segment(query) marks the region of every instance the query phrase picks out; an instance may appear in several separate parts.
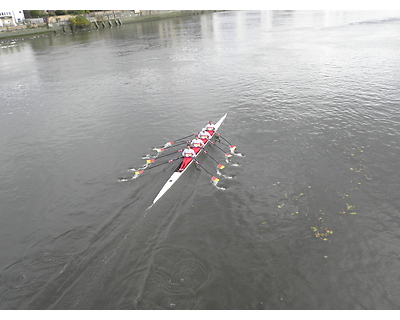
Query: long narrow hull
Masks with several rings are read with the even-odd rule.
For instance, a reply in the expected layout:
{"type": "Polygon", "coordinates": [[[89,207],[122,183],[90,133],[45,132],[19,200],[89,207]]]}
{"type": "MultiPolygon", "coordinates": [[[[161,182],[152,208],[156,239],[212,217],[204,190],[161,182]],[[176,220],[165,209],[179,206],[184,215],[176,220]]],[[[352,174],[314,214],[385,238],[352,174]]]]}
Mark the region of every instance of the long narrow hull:
{"type": "MultiPolygon", "coordinates": [[[[165,184],[156,197],[153,201],[153,204],[161,198],[172,186],[181,176],[192,164],[195,161],[191,161],[185,168],[183,171],[178,172],[174,172],[165,184]]],[[[227,112],[216,124],[215,122],[215,131],[212,137],[214,137],[215,134],[227,116],[227,112]]],[[[209,142],[208,140],[205,145],[206,147],[209,143],[209,142]]],[[[198,154],[198,155],[202,152],[204,151],[200,150],[198,154]]]]}

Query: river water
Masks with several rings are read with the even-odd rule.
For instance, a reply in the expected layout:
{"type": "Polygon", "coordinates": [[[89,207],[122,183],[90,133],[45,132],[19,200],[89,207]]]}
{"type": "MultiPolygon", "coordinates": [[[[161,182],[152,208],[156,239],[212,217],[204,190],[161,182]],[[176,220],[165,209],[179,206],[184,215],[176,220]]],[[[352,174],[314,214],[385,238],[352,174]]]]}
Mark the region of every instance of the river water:
{"type": "MultiPolygon", "coordinates": [[[[400,138],[400,13],[364,11],[232,11],[132,24],[71,35],[49,35],[2,42],[0,48],[0,241],[0,309],[263,309],[268,310],[315,309],[400,309],[400,199],[400,138]],[[198,131],[210,120],[216,121],[227,112],[227,118],[220,130],[222,137],[237,146],[236,154],[227,159],[219,148],[212,147],[208,153],[227,168],[218,171],[212,158],[201,158],[202,166],[221,180],[214,186],[207,171],[193,167],[151,208],[153,200],[176,166],[177,162],[157,167],[134,179],[131,167],[137,168],[145,163],[143,155],[155,153],[150,148],[198,131]]],[[[228,153],[229,148],[222,139],[217,145],[228,153]]]]}

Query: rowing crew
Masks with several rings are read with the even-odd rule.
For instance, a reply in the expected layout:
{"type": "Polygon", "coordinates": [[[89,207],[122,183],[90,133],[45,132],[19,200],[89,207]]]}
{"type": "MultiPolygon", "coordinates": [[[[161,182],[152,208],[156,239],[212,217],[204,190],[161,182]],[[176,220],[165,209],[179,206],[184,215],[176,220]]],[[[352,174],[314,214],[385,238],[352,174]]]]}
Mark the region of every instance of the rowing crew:
{"type": "Polygon", "coordinates": [[[200,149],[204,147],[206,142],[211,138],[214,132],[215,128],[215,127],[210,120],[209,123],[202,130],[191,142],[191,144],[188,144],[186,148],[182,153],[182,155],[184,158],[180,166],[178,171],[183,171],[186,167],[197,154],[200,150],[200,149]]]}

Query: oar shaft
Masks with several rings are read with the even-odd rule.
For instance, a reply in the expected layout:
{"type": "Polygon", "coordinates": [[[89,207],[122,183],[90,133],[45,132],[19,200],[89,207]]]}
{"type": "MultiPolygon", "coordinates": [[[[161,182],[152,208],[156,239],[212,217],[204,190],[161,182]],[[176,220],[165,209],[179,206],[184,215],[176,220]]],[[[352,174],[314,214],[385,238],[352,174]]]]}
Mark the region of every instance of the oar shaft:
{"type": "Polygon", "coordinates": [[[214,182],[218,182],[220,180],[214,176],[206,169],[196,160],[195,164],[196,163],[198,165],[211,176],[211,178],[214,182]]]}
{"type": "Polygon", "coordinates": [[[208,156],[216,163],[218,164],[218,168],[222,169],[226,167],[225,166],[221,164],[213,157],[209,154],[208,153],[207,151],[203,149],[203,152],[208,156]]]}
{"type": "Polygon", "coordinates": [[[219,133],[218,132],[218,136],[222,138],[223,140],[227,142],[229,147],[230,147],[231,152],[235,152],[234,151],[236,148],[237,147],[233,145],[219,133]]]}
{"type": "Polygon", "coordinates": [[[182,138],[177,139],[173,142],[176,142],[187,138],[195,135],[196,134],[198,133],[194,133],[192,134],[191,134],[182,138]]]}
{"type": "Polygon", "coordinates": [[[219,133],[218,132],[218,136],[219,136],[224,140],[230,145],[233,145],[219,133]]]}
{"type": "Polygon", "coordinates": [[[215,162],[218,164],[218,161],[209,154],[207,154],[209,153],[205,150],[202,151],[208,156],[215,162]]]}
{"type": "Polygon", "coordinates": [[[169,161],[158,164],[154,166],[148,167],[145,168],[137,171],[135,172],[138,174],[142,173],[145,170],[149,170],[156,167],[172,162],[177,160],[183,158],[182,156],[172,159],[169,160],[169,161]]]}
{"type": "Polygon", "coordinates": [[[175,141],[171,141],[173,142],[168,142],[162,147],[165,148],[173,147],[175,146],[187,143],[187,141],[179,142],[180,143],[175,143],[175,141]]]}
{"type": "Polygon", "coordinates": [[[185,141],[177,143],[173,145],[172,146],[172,147],[179,146],[184,144],[188,144],[191,142],[186,140],[185,141]]]}
{"type": "Polygon", "coordinates": [[[177,142],[181,141],[185,139],[193,136],[197,134],[196,132],[191,134],[188,135],[188,136],[181,138],[173,140],[175,141],[167,142],[166,145],[170,145],[170,146],[176,143],[177,142]]]}
{"type": "Polygon", "coordinates": [[[216,146],[215,142],[210,141],[212,145],[216,147],[221,150],[221,151],[225,153],[225,155],[230,156],[232,156],[228,153],[227,153],[221,148],[217,145],[216,146]]]}
{"type": "Polygon", "coordinates": [[[196,162],[195,163],[205,170],[210,176],[214,176],[206,169],[196,160],[196,162]]]}
{"type": "MultiPolygon", "coordinates": [[[[165,148],[171,146],[177,142],[178,142],[185,139],[193,136],[197,134],[198,133],[195,133],[191,134],[187,136],[180,138],[177,139],[173,141],[165,143],[163,146],[159,147],[155,147],[152,149],[158,149],[165,148]]],[[[182,144],[187,142],[186,141],[182,143],[182,144]]]]}
{"type": "Polygon", "coordinates": [[[173,154],[178,152],[182,152],[184,150],[181,149],[176,151],[175,151],[161,156],[154,159],[159,159],[173,154]]]}
{"type": "Polygon", "coordinates": [[[168,148],[172,148],[171,149],[174,147],[181,146],[181,145],[190,143],[190,141],[186,141],[176,144],[171,145],[158,148],[153,148],[153,150],[155,150],[159,153],[163,151],[168,148]]]}

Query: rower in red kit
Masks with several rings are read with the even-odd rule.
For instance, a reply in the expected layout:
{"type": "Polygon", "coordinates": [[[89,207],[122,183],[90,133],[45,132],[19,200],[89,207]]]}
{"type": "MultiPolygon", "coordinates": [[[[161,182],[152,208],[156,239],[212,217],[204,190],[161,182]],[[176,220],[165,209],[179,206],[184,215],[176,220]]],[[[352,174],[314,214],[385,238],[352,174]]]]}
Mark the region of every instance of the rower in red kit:
{"type": "Polygon", "coordinates": [[[215,125],[211,122],[213,121],[209,121],[209,122],[205,127],[203,130],[208,131],[208,132],[211,136],[215,131],[215,125]]]}
{"type": "Polygon", "coordinates": [[[199,134],[198,137],[204,142],[202,143],[206,143],[210,138],[211,140],[211,136],[209,132],[203,129],[199,134]]]}
{"type": "Polygon", "coordinates": [[[202,147],[204,147],[204,142],[197,136],[191,141],[191,145],[193,149],[193,151],[197,154],[199,152],[202,147]]]}
{"type": "Polygon", "coordinates": [[[180,166],[178,171],[183,171],[186,167],[192,160],[192,159],[196,157],[196,153],[195,152],[191,147],[192,146],[188,145],[187,146],[182,153],[182,155],[184,158],[180,166]]]}

